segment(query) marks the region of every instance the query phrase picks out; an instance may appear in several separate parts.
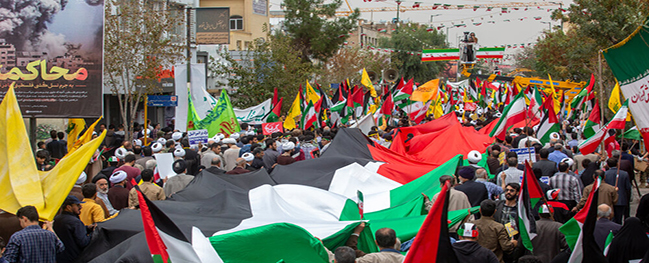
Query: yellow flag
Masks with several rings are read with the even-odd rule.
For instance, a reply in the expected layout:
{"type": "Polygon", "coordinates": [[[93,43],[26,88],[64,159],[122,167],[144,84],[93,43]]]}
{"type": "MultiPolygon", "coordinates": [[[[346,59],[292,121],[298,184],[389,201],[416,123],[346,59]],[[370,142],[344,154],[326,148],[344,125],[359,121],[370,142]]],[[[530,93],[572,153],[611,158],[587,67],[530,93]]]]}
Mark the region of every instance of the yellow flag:
{"type": "Polygon", "coordinates": [[[435,103],[434,107],[433,112],[435,119],[439,118],[444,115],[444,114],[441,101],[439,100],[435,103]]]}
{"type": "Polygon", "coordinates": [[[306,103],[310,102],[314,104],[320,99],[320,97],[315,91],[308,81],[307,79],[306,84],[306,93],[305,100],[308,102],[306,103]]]}
{"type": "Polygon", "coordinates": [[[282,126],[286,129],[290,130],[296,128],[297,126],[294,118],[300,115],[301,114],[300,103],[300,96],[301,95],[297,94],[295,99],[291,106],[282,126]]]}
{"type": "Polygon", "coordinates": [[[437,99],[437,95],[439,87],[439,79],[435,79],[427,82],[420,86],[415,90],[412,93],[410,99],[413,101],[427,102],[427,101],[432,99],[433,100],[437,99]]]}
{"type": "Polygon", "coordinates": [[[616,113],[620,108],[622,104],[620,98],[620,90],[619,83],[616,82],[614,89],[611,92],[611,94],[608,102],[608,106],[610,110],[614,113],[616,113]]]}
{"type": "Polygon", "coordinates": [[[72,148],[68,147],[68,154],[70,154],[75,151],[79,148],[84,144],[88,142],[92,139],[92,135],[96,126],[98,122],[103,118],[100,116],[85,132],[74,144],[72,148]]]}
{"type": "Polygon", "coordinates": [[[67,145],[68,153],[74,147],[75,143],[79,137],[86,124],[84,119],[78,118],[73,118],[75,119],[70,119],[69,118],[67,131],[68,135],[67,145]]]}
{"type": "Polygon", "coordinates": [[[557,95],[557,94],[554,87],[553,82],[550,75],[548,73],[549,81],[550,81],[551,93],[553,99],[555,112],[559,113],[561,110],[561,106],[560,95],[557,95]]]}
{"type": "Polygon", "coordinates": [[[14,91],[15,83],[12,83],[0,105],[0,209],[14,214],[20,207],[28,205],[34,205],[39,212],[44,206],[45,202],[41,194],[42,190],[34,157],[30,147],[30,142],[20,109],[14,91]]]}
{"type": "Polygon", "coordinates": [[[44,209],[38,211],[41,219],[50,221],[53,220],[63,202],[68,195],[81,173],[85,168],[88,163],[105,138],[106,129],[98,137],[83,145],[72,154],[68,154],[63,158],[59,162],[52,170],[45,172],[39,172],[42,189],[42,195],[45,201],[45,205],[44,209]]]}
{"type": "Polygon", "coordinates": [[[377,93],[373,86],[372,82],[369,77],[365,68],[363,68],[361,82],[361,84],[368,88],[369,92],[370,90],[370,95],[373,97],[377,97],[377,93]]]}

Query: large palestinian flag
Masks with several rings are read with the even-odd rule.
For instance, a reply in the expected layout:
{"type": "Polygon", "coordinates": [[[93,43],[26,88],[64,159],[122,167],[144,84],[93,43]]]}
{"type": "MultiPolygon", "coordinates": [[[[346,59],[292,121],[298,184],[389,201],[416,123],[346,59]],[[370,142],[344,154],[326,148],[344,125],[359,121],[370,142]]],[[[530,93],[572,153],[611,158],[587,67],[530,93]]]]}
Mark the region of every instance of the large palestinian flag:
{"type": "MultiPolygon", "coordinates": [[[[360,220],[357,191],[363,192],[365,209],[363,218],[368,221],[368,226],[363,234],[359,248],[367,252],[377,251],[371,234],[381,227],[389,227],[395,230],[401,240],[409,240],[415,236],[426,219],[426,215],[422,211],[424,201],[421,193],[434,194],[440,190],[439,177],[445,174],[453,174],[462,157],[457,156],[440,165],[435,166],[412,160],[375,145],[356,129],[341,129],[329,148],[321,158],[297,162],[286,166],[277,166],[270,175],[264,170],[239,175],[215,174],[204,171],[196,176],[186,189],[175,194],[172,199],[152,202],[175,224],[185,237],[193,236],[193,226],[199,228],[204,236],[208,236],[213,248],[224,262],[329,262],[323,252],[325,247],[331,250],[344,244],[360,220]],[[296,246],[285,246],[287,239],[296,246]],[[435,167],[416,175],[428,167],[435,167]],[[316,238],[322,239],[323,243],[319,243],[316,238]]],[[[84,262],[151,262],[151,255],[147,249],[146,236],[143,231],[141,214],[133,210],[125,210],[116,218],[99,224],[97,235],[79,259],[84,262]]],[[[458,223],[468,214],[467,210],[447,212],[450,225],[458,223]]]]}
{"type": "Polygon", "coordinates": [[[542,191],[534,174],[531,165],[526,161],[525,166],[525,170],[521,186],[521,190],[519,195],[517,204],[518,214],[518,224],[521,240],[525,248],[533,252],[533,248],[531,240],[537,236],[535,220],[531,212],[543,195],[542,191]]]}

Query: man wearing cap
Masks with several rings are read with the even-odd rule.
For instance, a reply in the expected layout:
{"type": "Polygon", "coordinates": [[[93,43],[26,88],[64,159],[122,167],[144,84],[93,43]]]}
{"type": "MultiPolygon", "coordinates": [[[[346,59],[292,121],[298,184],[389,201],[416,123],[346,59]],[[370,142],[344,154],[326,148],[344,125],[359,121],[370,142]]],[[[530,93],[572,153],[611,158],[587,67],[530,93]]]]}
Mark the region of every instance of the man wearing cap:
{"type": "Polygon", "coordinates": [[[479,233],[478,238],[478,243],[482,246],[492,251],[496,256],[500,262],[504,263],[503,258],[503,254],[512,252],[518,244],[517,240],[509,236],[508,232],[503,225],[495,221],[493,217],[496,210],[496,205],[494,201],[488,199],[481,202],[480,209],[481,218],[474,222],[477,227],[479,233]]]}
{"type": "MultiPolygon", "coordinates": [[[[222,165],[223,161],[220,155],[221,151],[221,147],[220,143],[216,142],[212,142],[209,146],[208,150],[203,153],[203,157],[201,159],[201,165],[205,167],[210,167],[211,163],[214,158],[218,158],[221,159],[221,166],[218,167],[223,169],[222,165]]],[[[218,139],[218,137],[215,138],[218,139]]]]}
{"type": "Polygon", "coordinates": [[[243,158],[237,158],[235,163],[236,165],[233,169],[225,173],[228,174],[241,174],[250,172],[250,170],[245,169],[245,167],[247,164],[246,160],[243,158]]]}
{"type": "Polygon", "coordinates": [[[453,249],[458,260],[458,262],[485,263],[496,263],[500,262],[494,253],[490,250],[479,245],[477,241],[478,240],[479,232],[476,226],[472,223],[463,223],[458,230],[459,240],[452,245],[453,249]]]}
{"type": "MultiPolygon", "coordinates": [[[[602,204],[606,204],[610,207],[614,207],[618,200],[618,193],[614,187],[606,182],[606,173],[602,170],[596,170],[592,177],[596,182],[598,177],[602,178],[601,183],[598,187],[599,191],[598,200],[598,205],[602,204]]],[[[584,188],[582,196],[578,204],[572,210],[572,212],[576,212],[583,208],[594,186],[594,182],[584,188]]]]}
{"type": "Polygon", "coordinates": [[[538,211],[539,212],[540,220],[536,221],[537,236],[531,240],[534,250],[534,255],[538,257],[543,262],[549,262],[563,250],[568,247],[564,235],[558,229],[563,225],[552,220],[553,207],[545,204],[542,204],[538,211]]]}
{"type": "Polygon", "coordinates": [[[558,164],[559,171],[555,175],[550,178],[549,185],[553,188],[557,188],[561,190],[559,193],[558,200],[559,201],[567,205],[571,209],[576,206],[579,201],[581,197],[581,192],[579,188],[579,183],[577,178],[566,173],[569,167],[569,166],[566,162],[558,164]]]}
{"type": "Polygon", "coordinates": [[[137,168],[134,167],[136,159],[134,154],[127,154],[124,158],[124,164],[115,170],[115,172],[119,171],[123,171],[127,174],[126,183],[126,189],[130,190],[133,186],[131,184],[131,179],[135,179],[140,173],[141,171],[137,168]]]}
{"type": "Polygon", "coordinates": [[[127,176],[126,172],[122,171],[117,171],[111,175],[109,180],[113,185],[108,192],[107,196],[111,204],[115,210],[120,210],[128,207],[128,203],[129,191],[126,187],[126,180],[127,176]]]}
{"type": "Polygon", "coordinates": [[[282,153],[277,159],[277,164],[282,165],[287,165],[296,162],[296,159],[291,156],[294,154],[295,148],[295,143],[289,141],[289,142],[282,144],[282,153]]]}
{"type": "Polygon", "coordinates": [[[54,231],[65,246],[65,250],[61,253],[57,255],[57,263],[74,262],[81,252],[89,243],[91,239],[91,235],[96,225],[86,226],[79,218],[82,202],[74,196],[68,196],[63,203],[62,208],[62,213],[55,217],[53,227],[54,231]]]}
{"type": "Polygon", "coordinates": [[[458,172],[458,176],[461,184],[455,187],[454,189],[462,192],[466,194],[472,206],[478,206],[481,202],[489,197],[488,192],[485,185],[474,181],[475,174],[475,170],[470,167],[462,167],[458,172]]]}
{"type": "Polygon", "coordinates": [[[5,248],[4,253],[2,258],[8,262],[27,262],[52,263],[56,262],[57,254],[62,253],[65,247],[63,243],[57,237],[52,228],[52,222],[45,222],[43,229],[39,225],[39,216],[35,206],[23,206],[16,213],[20,225],[23,229],[14,233],[9,239],[5,248]]]}
{"type": "Polygon", "coordinates": [[[228,145],[228,149],[224,151],[223,156],[224,162],[225,162],[224,166],[224,170],[229,171],[233,169],[237,164],[237,159],[239,156],[240,149],[236,144],[236,140],[231,137],[235,134],[232,134],[230,138],[227,138],[223,140],[224,144],[228,145]]]}
{"type": "MultiPolygon", "coordinates": [[[[139,186],[142,193],[151,201],[162,200],[166,200],[165,192],[162,188],[154,184],[153,183],[154,176],[153,175],[153,171],[149,169],[144,169],[141,175],[142,182],[139,186]]],[[[130,209],[135,209],[139,206],[139,202],[137,193],[137,189],[131,189],[129,192],[128,201],[130,209]]]]}
{"type": "Polygon", "coordinates": [[[83,196],[81,188],[83,183],[85,183],[87,176],[85,172],[81,172],[81,173],[70,192],[69,195],[72,195],[76,197],[80,200],[83,199],[83,196]]]}

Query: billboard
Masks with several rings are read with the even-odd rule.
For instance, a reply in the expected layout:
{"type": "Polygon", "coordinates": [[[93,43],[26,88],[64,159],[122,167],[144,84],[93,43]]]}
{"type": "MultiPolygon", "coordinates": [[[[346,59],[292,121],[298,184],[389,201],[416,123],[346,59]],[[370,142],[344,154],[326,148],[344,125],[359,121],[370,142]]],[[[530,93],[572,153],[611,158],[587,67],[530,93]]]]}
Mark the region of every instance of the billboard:
{"type": "Polygon", "coordinates": [[[11,17],[11,22],[0,28],[0,100],[4,97],[10,85],[15,84],[15,91],[23,116],[34,117],[68,118],[72,117],[95,118],[102,115],[102,88],[104,5],[102,0],[66,1],[25,0],[18,5],[5,1],[0,3],[0,9],[5,11],[5,17],[11,17]]]}
{"type": "Polygon", "coordinates": [[[196,8],[196,44],[206,45],[215,44],[229,44],[230,40],[230,36],[229,32],[230,28],[229,24],[230,22],[229,7],[211,7],[207,8],[196,8]]]}

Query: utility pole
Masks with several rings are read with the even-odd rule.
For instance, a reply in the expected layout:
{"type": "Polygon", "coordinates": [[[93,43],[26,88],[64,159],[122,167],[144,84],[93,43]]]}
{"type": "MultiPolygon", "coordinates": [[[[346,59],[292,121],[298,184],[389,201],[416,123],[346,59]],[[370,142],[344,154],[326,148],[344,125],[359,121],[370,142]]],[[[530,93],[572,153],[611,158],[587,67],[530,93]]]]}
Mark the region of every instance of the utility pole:
{"type": "Polygon", "coordinates": [[[398,28],[400,20],[399,18],[400,6],[401,2],[402,4],[401,0],[398,0],[396,1],[397,5],[397,9],[396,20],[395,27],[398,28]]]}

